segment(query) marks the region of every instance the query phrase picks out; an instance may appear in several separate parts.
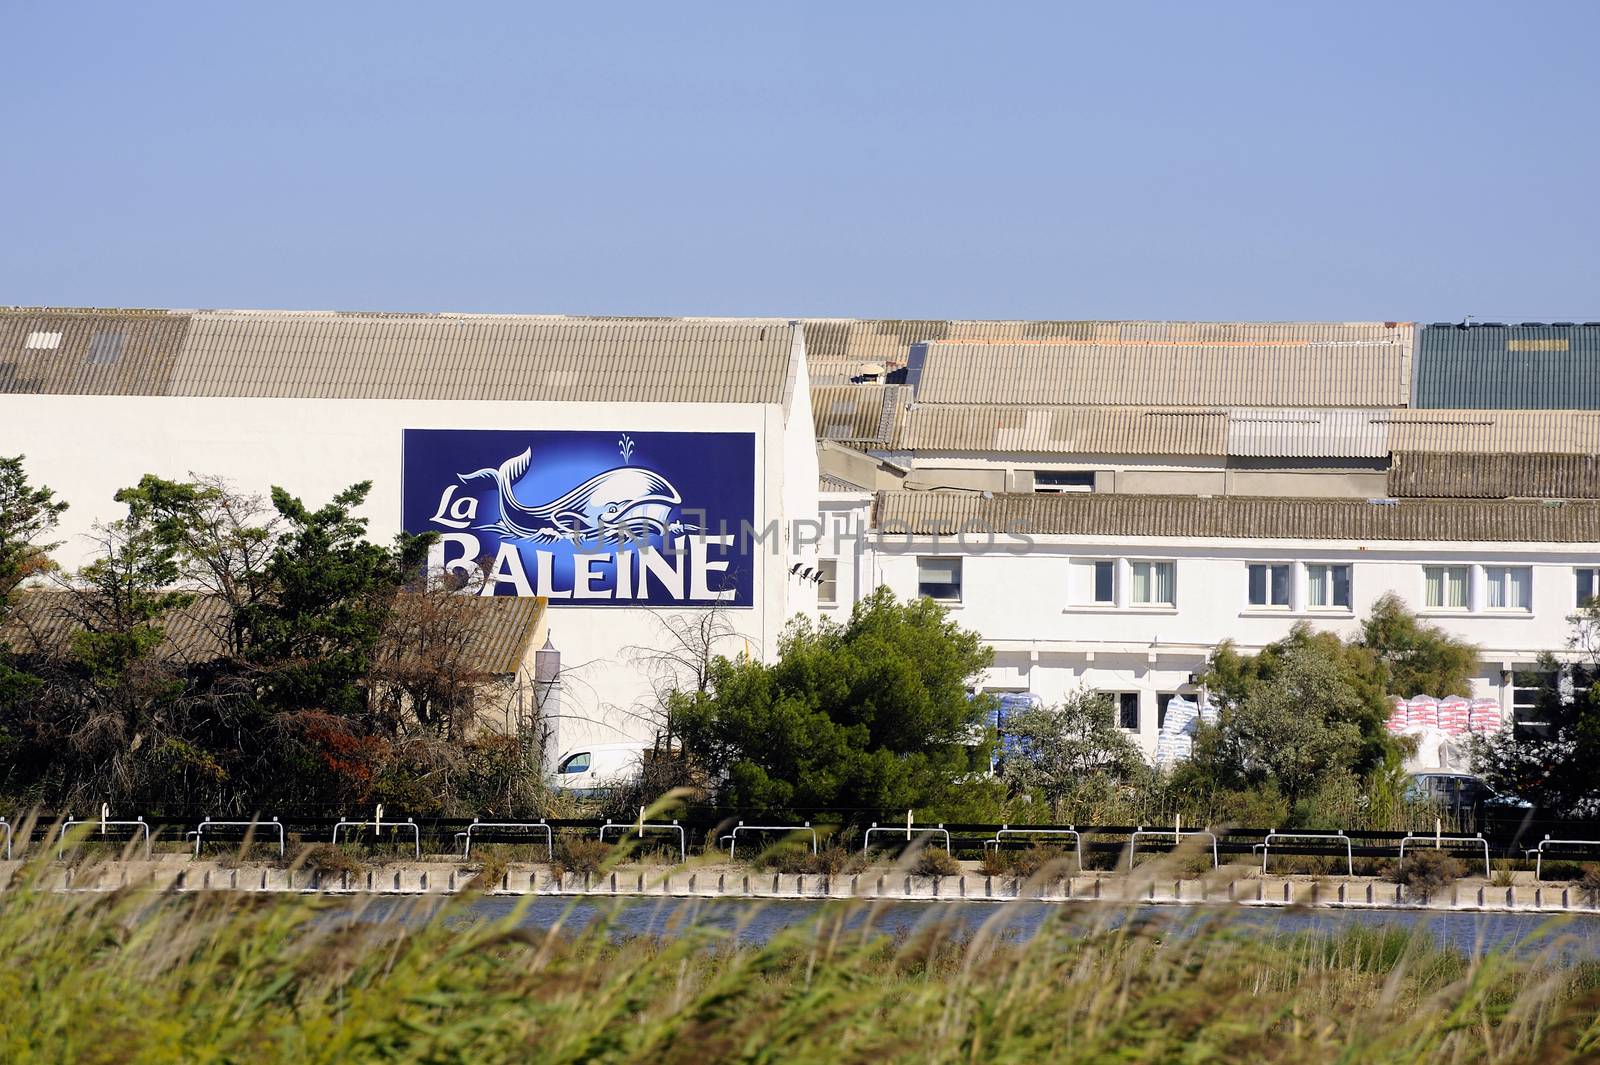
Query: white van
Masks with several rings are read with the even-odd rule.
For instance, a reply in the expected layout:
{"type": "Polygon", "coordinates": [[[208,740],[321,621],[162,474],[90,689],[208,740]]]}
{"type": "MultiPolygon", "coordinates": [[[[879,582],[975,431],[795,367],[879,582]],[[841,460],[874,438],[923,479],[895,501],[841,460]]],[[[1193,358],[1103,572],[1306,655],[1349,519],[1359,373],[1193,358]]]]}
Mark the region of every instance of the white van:
{"type": "Polygon", "coordinates": [[[552,786],[557,790],[581,795],[601,793],[609,789],[630,784],[639,779],[642,773],[642,756],[652,745],[640,742],[585,744],[567,751],[557,760],[552,786]]]}

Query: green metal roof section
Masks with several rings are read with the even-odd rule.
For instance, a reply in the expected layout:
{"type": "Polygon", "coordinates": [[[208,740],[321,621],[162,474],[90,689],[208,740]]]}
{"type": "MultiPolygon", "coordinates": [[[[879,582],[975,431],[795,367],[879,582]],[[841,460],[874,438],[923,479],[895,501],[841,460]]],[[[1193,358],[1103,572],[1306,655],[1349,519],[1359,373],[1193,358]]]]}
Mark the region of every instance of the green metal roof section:
{"type": "Polygon", "coordinates": [[[1600,409],[1600,322],[1582,323],[1473,323],[1467,326],[1439,324],[1418,328],[1413,368],[1412,406],[1419,408],[1498,409],[1600,409]]]}

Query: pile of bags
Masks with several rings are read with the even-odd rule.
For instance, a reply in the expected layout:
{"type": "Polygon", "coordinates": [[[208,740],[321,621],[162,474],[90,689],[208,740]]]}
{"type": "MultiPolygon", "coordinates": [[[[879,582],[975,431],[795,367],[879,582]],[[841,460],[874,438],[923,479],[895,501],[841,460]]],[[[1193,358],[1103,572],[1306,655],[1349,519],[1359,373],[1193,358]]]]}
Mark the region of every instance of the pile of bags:
{"type": "Polygon", "coordinates": [[[1500,704],[1496,699],[1484,698],[1468,699],[1456,696],[1439,699],[1424,694],[1408,699],[1393,697],[1391,713],[1386,724],[1389,731],[1396,734],[1435,730],[1446,736],[1455,737],[1477,733],[1484,734],[1498,732],[1505,726],[1500,704]]]}
{"type": "Polygon", "coordinates": [[[1181,696],[1174,696],[1169,702],[1158,734],[1156,750],[1156,762],[1158,766],[1167,766],[1190,757],[1193,749],[1193,739],[1198,723],[1215,724],[1217,717],[1217,709],[1209,703],[1198,704],[1181,696]]]}

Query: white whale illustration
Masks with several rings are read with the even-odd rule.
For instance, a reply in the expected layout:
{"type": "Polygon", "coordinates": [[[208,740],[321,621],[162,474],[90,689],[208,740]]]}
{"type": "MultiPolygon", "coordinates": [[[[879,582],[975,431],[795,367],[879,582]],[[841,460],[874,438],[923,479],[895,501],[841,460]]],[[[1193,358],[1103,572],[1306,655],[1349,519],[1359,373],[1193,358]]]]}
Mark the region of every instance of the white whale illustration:
{"type": "Polygon", "coordinates": [[[671,521],[672,510],[683,502],[676,488],[660,474],[646,468],[628,466],[612,468],[594,476],[555,499],[536,506],[527,506],[516,498],[513,487],[531,465],[531,447],[494,468],[485,468],[458,476],[464,484],[477,479],[490,479],[497,485],[501,515],[498,521],[482,527],[511,537],[541,543],[564,541],[609,544],[641,540],[649,536],[694,531],[694,527],[671,521]]]}

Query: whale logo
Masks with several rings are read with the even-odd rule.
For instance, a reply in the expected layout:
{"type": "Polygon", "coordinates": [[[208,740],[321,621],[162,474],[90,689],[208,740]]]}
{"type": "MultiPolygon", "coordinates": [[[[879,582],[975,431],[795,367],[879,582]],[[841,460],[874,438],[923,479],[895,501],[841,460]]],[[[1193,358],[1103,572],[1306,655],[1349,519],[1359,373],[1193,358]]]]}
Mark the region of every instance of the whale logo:
{"type": "Polygon", "coordinates": [[[538,505],[526,505],[515,496],[514,485],[528,471],[533,457],[530,447],[495,468],[486,468],[458,475],[463,485],[483,478],[495,483],[500,505],[500,520],[480,527],[506,536],[535,543],[572,542],[611,545],[697,531],[699,527],[672,520],[673,511],[683,503],[678,490],[664,476],[643,467],[621,466],[600,472],[557,498],[538,505]]]}

